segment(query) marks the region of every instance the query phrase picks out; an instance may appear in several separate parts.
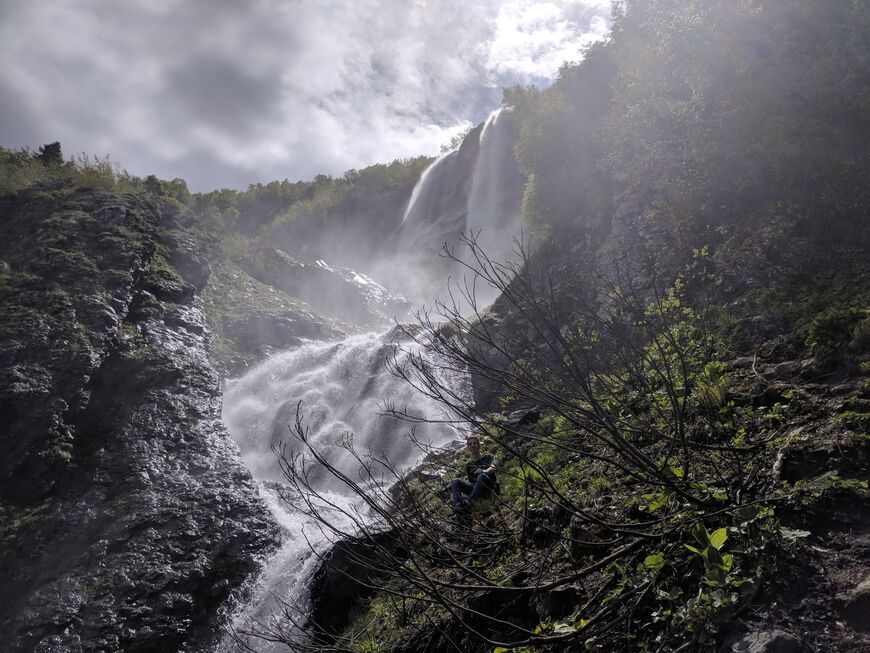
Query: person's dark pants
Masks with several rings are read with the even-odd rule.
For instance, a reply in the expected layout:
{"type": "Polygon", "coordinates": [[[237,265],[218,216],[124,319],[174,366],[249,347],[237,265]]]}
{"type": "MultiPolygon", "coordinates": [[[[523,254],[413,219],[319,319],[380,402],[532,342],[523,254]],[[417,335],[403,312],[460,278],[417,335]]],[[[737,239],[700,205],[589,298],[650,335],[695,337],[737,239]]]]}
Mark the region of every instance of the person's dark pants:
{"type": "Polygon", "coordinates": [[[495,481],[493,477],[485,473],[481,472],[476,476],[474,485],[460,478],[456,478],[452,481],[451,488],[451,496],[453,505],[457,506],[461,505],[463,495],[468,495],[468,501],[472,503],[479,497],[489,495],[493,490],[495,481]]]}

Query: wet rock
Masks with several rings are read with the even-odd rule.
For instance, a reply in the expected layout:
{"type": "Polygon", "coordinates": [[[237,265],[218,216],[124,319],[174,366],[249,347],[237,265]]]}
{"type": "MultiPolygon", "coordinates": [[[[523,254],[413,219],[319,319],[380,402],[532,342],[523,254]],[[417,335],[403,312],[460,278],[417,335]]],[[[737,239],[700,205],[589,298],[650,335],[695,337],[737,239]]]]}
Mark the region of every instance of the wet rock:
{"type": "Polygon", "coordinates": [[[798,638],[787,632],[780,630],[754,632],[748,634],[732,646],[730,650],[734,653],[802,653],[807,650],[798,638]]]}
{"type": "Polygon", "coordinates": [[[72,634],[64,634],[62,635],[50,635],[45,637],[38,642],[34,648],[34,653],[78,653],[82,650],[81,639],[78,635],[72,634]]]}
{"type": "Polygon", "coordinates": [[[800,363],[799,373],[802,378],[809,380],[815,379],[825,374],[824,366],[815,358],[802,360],[800,363]]]}
{"type": "Polygon", "coordinates": [[[249,366],[262,360],[275,350],[292,347],[307,339],[316,340],[337,339],[343,337],[351,328],[319,314],[311,307],[279,290],[258,281],[236,266],[226,261],[217,261],[213,266],[209,283],[203,293],[208,324],[214,335],[213,356],[226,376],[236,376],[249,366]]]}
{"type": "Polygon", "coordinates": [[[236,343],[244,348],[262,351],[262,347],[286,348],[299,344],[303,338],[308,337],[311,332],[309,323],[299,319],[298,315],[290,313],[281,315],[263,314],[243,316],[229,323],[228,329],[236,343]]]}
{"type": "Polygon", "coordinates": [[[258,566],[261,554],[277,543],[278,531],[220,420],[220,381],[209,360],[209,335],[195,287],[155,255],[157,240],[176,230],[170,206],[156,206],[151,200],[92,191],[58,194],[55,202],[29,202],[26,193],[16,196],[0,229],[0,254],[14,271],[8,281],[17,291],[0,316],[0,362],[0,491],[8,520],[0,547],[0,576],[4,581],[0,612],[3,651],[207,650],[220,630],[219,608],[258,566]],[[64,242],[62,254],[46,252],[47,244],[64,242]]]}
{"type": "Polygon", "coordinates": [[[206,327],[203,312],[198,308],[193,308],[185,306],[172,306],[166,310],[163,316],[164,323],[170,326],[175,326],[180,327],[192,333],[200,335],[204,333],[206,327]]]}
{"type": "Polygon", "coordinates": [[[505,420],[504,425],[510,428],[517,428],[531,424],[537,423],[541,414],[541,408],[538,406],[529,408],[519,409],[510,413],[505,420]]]}
{"type": "Polygon", "coordinates": [[[188,301],[192,298],[196,290],[194,286],[181,279],[170,279],[157,277],[147,282],[144,288],[151,293],[159,300],[168,302],[181,303],[188,301]]]}
{"type": "Polygon", "coordinates": [[[171,251],[170,260],[173,266],[186,281],[194,286],[196,290],[201,290],[206,284],[212,272],[210,262],[201,252],[201,248],[192,238],[176,236],[170,240],[171,251]]]}
{"type": "Polygon", "coordinates": [[[801,361],[786,361],[775,365],[772,369],[772,373],[775,378],[782,379],[788,379],[799,373],[801,369],[801,361]]]}
{"type": "Polygon", "coordinates": [[[752,369],[757,363],[757,358],[752,356],[747,356],[745,357],[739,357],[730,361],[727,365],[729,369],[752,369]]]}
{"type": "Polygon", "coordinates": [[[852,381],[835,385],[829,388],[829,395],[836,397],[844,397],[853,393],[858,385],[853,379],[852,381]]]}
{"type": "Polygon", "coordinates": [[[277,248],[262,248],[253,257],[245,269],[250,275],[262,282],[280,289],[289,295],[309,304],[323,313],[348,322],[360,324],[389,324],[398,316],[403,316],[410,310],[411,304],[407,299],[395,295],[369,277],[349,269],[330,265],[321,260],[307,261],[290,255],[277,248]]]}
{"type": "Polygon", "coordinates": [[[379,560],[384,554],[380,549],[401,560],[403,555],[393,531],[387,531],[374,535],[371,539],[351,538],[337,542],[324,557],[313,578],[311,585],[312,609],[310,619],[317,638],[324,643],[332,641],[334,637],[352,622],[362,608],[363,601],[372,595],[378,580],[382,578],[382,573],[377,570],[384,565],[379,560]]]}
{"type": "Polygon", "coordinates": [[[385,341],[398,344],[413,342],[414,338],[423,334],[424,330],[422,326],[417,324],[399,324],[394,327],[388,332],[384,338],[385,341]]]}
{"type": "Polygon", "coordinates": [[[114,224],[120,224],[124,222],[128,215],[126,207],[122,205],[105,206],[94,213],[105,223],[114,224]]]}
{"type": "Polygon", "coordinates": [[[867,577],[851,591],[840,598],[840,602],[842,606],[842,612],[847,622],[854,628],[861,631],[870,631],[870,577],[867,577]]]}
{"type": "Polygon", "coordinates": [[[779,334],[780,328],[775,319],[771,315],[754,315],[748,319],[745,327],[747,336],[756,342],[767,340],[779,334]]]}

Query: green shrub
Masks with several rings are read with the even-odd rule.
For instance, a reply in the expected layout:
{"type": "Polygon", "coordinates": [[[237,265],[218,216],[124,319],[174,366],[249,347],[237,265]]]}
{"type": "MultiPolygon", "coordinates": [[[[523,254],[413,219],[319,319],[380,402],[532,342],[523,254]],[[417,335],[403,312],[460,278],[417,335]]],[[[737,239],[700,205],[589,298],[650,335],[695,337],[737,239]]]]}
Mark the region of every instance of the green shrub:
{"type": "Polygon", "coordinates": [[[835,308],[826,310],[816,315],[810,327],[806,342],[813,354],[822,357],[829,357],[843,354],[846,349],[856,336],[864,338],[864,332],[869,330],[863,323],[867,321],[869,310],[851,307],[847,309],[835,308]]]}

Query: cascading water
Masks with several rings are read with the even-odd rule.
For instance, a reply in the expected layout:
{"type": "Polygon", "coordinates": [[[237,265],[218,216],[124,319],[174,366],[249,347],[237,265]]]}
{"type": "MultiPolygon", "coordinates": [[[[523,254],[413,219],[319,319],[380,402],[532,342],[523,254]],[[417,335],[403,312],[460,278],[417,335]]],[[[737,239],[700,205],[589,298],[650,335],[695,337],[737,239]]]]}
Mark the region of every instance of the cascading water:
{"type": "MultiPolygon", "coordinates": [[[[513,240],[520,236],[522,195],[525,181],[519,170],[513,153],[514,133],[510,110],[502,108],[490,114],[483,126],[469,135],[458,149],[440,156],[423,173],[412,193],[404,213],[397,252],[375,275],[385,280],[399,276],[397,290],[419,302],[432,301],[435,287],[443,286],[444,279],[453,272],[440,256],[444,244],[456,245],[461,234],[474,234],[483,250],[495,261],[505,261],[513,256],[513,240]],[[396,269],[412,272],[404,275],[395,275],[396,269]]],[[[495,293],[480,288],[482,295],[478,299],[485,303],[495,298],[495,293]]],[[[461,249],[455,253],[461,257],[464,253],[461,249]]]]}
{"type": "Polygon", "coordinates": [[[444,215],[445,194],[436,192],[442,189],[451,179],[458,150],[453,150],[438,157],[430,166],[425,169],[413,190],[402,219],[402,224],[416,224],[422,221],[426,222],[426,217],[435,213],[440,217],[444,215]]]}
{"type": "MultiPolygon", "coordinates": [[[[267,565],[255,591],[255,598],[234,621],[235,630],[257,630],[274,623],[282,602],[305,610],[308,583],[321,555],[331,545],[331,538],[309,517],[292,509],[279,495],[283,475],[272,446],[286,441],[294,451],[301,451],[301,446],[294,447],[287,428],[295,419],[297,403],[301,401],[304,423],[309,429],[309,441],[337,468],[355,478],[360,464],[339,443],[343,434],[352,433],[357,452],[389,459],[398,469],[408,469],[419,461],[421,450],[409,441],[409,423],[380,413],[386,399],[407,413],[451,420],[442,407],[415,391],[408,383],[390,373],[384,363],[395,354],[401,358],[413,352],[426,352],[413,343],[396,344],[395,333],[356,335],[339,342],[306,344],[297,349],[274,356],[244,376],[229,383],[224,398],[224,419],[254,477],[261,483],[261,492],[284,531],[283,546],[267,565]]],[[[353,531],[352,521],[340,512],[359,510],[357,498],[328,472],[314,473],[314,488],[338,507],[333,516],[339,529],[353,531]]],[[[441,447],[462,434],[447,423],[420,425],[414,438],[441,447]]],[[[458,374],[448,381],[464,397],[470,394],[470,381],[458,374]]],[[[287,651],[286,647],[255,639],[249,643],[256,651],[287,651]]],[[[229,637],[217,651],[237,650],[229,637]]]]}
{"type": "Polygon", "coordinates": [[[517,169],[513,154],[514,132],[509,120],[509,110],[502,108],[492,113],[486,121],[480,134],[479,154],[475,167],[467,206],[466,233],[475,234],[482,249],[494,261],[506,261],[513,258],[513,239],[521,234],[521,202],[524,180],[517,169]]]}
{"type": "MultiPolygon", "coordinates": [[[[281,498],[282,469],[272,447],[283,442],[294,442],[288,431],[300,402],[309,440],[337,470],[357,478],[360,464],[340,443],[343,435],[352,434],[357,452],[388,459],[396,469],[408,469],[417,463],[422,453],[409,439],[409,423],[380,413],[386,399],[406,413],[451,421],[441,405],[420,395],[405,381],[391,374],[385,364],[389,357],[416,352],[426,356],[426,350],[406,341],[398,351],[394,334],[368,333],[329,343],[311,343],[274,356],[238,380],[229,382],[224,398],[224,419],[277,521],[284,527],[283,545],[266,566],[250,602],[234,620],[235,630],[261,630],[279,622],[281,603],[295,606],[304,615],[309,581],[331,539],[309,516],[295,510],[281,498]]],[[[467,138],[459,149],[439,157],[423,174],[413,191],[404,214],[395,255],[374,266],[373,275],[418,303],[431,301],[452,271],[438,255],[444,243],[455,244],[462,233],[473,232],[493,261],[509,258],[513,240],[520,232],[520,210],[524,181],[513,156],[513,129],[507,109],[491,114],[483,126],[467,138]]],[[[357,514],[361,508],[357,498],[330,473],[315,468],[311,477],[315,490],[335,506],[331,518],[338,530],[353,531],[353,520],[343,513],[357,514]]],[[[419,426],[415,438],[439,447],[463,434],[445,423],[419,426]]],[[[462,374],[446,380],[458,396],[471,397],[470,379],[462,374]]],[[[248,645],[261,652],[286,650],[285,646],[254,638],[248,645]]],[[[480,304],[496,298],[494,289],[478,288],[480,304]]],[[[221,653],[237,650],[230,637],[217,648],[221,653]]],[[[303,636],[297,629],[290,636],[303,636]]]]}

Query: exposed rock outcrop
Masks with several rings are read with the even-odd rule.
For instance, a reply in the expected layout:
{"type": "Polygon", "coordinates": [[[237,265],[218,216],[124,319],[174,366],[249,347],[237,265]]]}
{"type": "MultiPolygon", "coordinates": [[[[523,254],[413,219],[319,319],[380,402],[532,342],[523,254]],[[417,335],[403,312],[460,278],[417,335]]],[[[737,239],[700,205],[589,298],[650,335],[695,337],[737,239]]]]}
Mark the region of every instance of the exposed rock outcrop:
{"type": "Polygon", "coordinates": [[[195,234],[176,207],[146,197],[64,189],[28,192],[5,198],[0,209],[0,257],[5,262],[0,277],[0,447],[0,510],[0,577],[5,578],[0,617],[6,651],[127,651],[204,650],[219,631],[219,608],[258,564],[259,556],[277,541],[277,530],[220,419],[220,381],[208,359],[209,338],[199,294],[211,271],[195,234]]]}
{"type": "Polygon", "coordinates": [[[224,259],[215,262],[212,266],[213,273],[203,294],[208,322],[214,334],[213,358],[225,376],[237,376],[250,366],[265,359],[278,350],[297,346],[306,340],[321,340],[340,339],[353,330],[353,327],[323,315],[311,306],[275,287],[258,280],[231,262],[224,259]]]}
{"type": "Polygon", "coordinates": [[[407,299],[395,295],[369,277],[342,267],[331,266],[322,260],[308,261],[290,255],[279,249],[264,247],[255,253],[245,268],[252,277],[310,305],[322,313],[350,323],[374,325],[386,325],[410,312],[411,304],[407,299]]]}
{"type": "Polygon", "coordinates": [[[401,559],[403,555],[395,534],[390,531],[385,531],[368,540],[364,538],[342,540],[336,543],[325,555],[312,580],[311,587],[312,606],[311,625],[316,639],[328,643],[360,614],[362,603],[372,595],[379,581],[383,581],[383,572],[379,563],[382,549],[401,559]]]}

